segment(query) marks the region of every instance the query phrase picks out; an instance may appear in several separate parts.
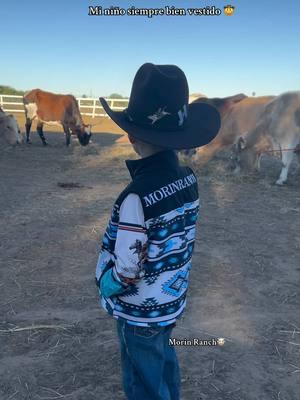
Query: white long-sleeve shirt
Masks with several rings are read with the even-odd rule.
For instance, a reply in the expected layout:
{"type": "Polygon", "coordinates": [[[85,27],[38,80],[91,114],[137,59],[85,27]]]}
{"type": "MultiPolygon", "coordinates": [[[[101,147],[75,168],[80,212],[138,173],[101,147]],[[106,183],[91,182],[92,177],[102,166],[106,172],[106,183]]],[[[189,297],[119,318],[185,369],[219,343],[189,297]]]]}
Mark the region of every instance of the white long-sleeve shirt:
{"type": "MultiPolygon", "coordinates": [[[[133,279],[140,279],[143,275],[142,265],[140,259],[143,245],[147,242],[147,236],[142,205],[138,195],[131,193],[124,200],[121,205],[119,214],[120,220],[117,229],[116,241],[113,261],[114,265],[111,270],[106,271],[101,282],[101,293],[105,296],[115,293],[119,294],[127,288],[126,282],[126,278],[133,279]]],[[[107,254],[103,250],[100,254],[96,270],[96,278],[99,279],[102,273],[103,267],[107,262],[107,254]]]]}

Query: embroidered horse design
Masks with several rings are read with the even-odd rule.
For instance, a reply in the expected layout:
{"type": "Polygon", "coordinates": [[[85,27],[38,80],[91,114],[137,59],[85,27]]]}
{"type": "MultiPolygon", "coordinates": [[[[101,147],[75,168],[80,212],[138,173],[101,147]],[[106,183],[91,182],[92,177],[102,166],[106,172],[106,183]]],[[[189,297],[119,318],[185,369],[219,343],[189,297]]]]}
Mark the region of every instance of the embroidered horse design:
{"type": "Polygon", "coordinates": [[[166,107],[162,108],[160,108],[152,115],[148,116],[148,118],[152,120],[151,125],[152,125],[162,118],[167,115],[171,115],[171,113],[165,111],[165,109],[166,107]]]}
{"type": "Polygon", "coordinates": [[[131,250],[135,249],[136,250],[132,253],[134,254],[138,254],[138,257],[142,251],[142,243],[141,241],[137,239],[129,248],[131,250]]]}
{"type": "Polygon", "coordinates": [[[140,240],[136,239],[136,241],[130,246],[129,247],[130,250],[134,250],[133,254],[137,254],[138,256],[138,260],[137,264],[140,270],[141,268],[142,270],[144,262],[146,261],[147,253],[147,248],[148,246],[146,242],[143,246],[142,243],[140,240]]]}

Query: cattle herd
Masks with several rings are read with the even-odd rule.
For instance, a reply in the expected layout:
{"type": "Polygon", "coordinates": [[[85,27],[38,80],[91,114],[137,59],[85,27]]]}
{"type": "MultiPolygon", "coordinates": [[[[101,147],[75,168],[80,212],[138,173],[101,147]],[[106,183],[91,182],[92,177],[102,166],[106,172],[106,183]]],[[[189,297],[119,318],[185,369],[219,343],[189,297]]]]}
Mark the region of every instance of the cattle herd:
{"type": "MultiPolygon", "coordinates": [[[[191,103],[207,103],[216,107],[220,113],[222,122],[220,131],[215,139],[209,144],[198,149],[184,151],[196,162],[203,165],[222,149],[230,147],[231,153],[229,163],[233,171],[237,173],[241,170],[259,169],[261,155],[267,153],[275,155],[281,159],[282,163],[281,173],[275,184],[281,185],[286,182],[289,169],[295,153],[299,156],[300,146],[300,91],[284,93],[278,96],[249,97],[243,94],[222,98],[213,98],[199,97],[191,103]]],[[[23,100],[26,122],[25,126],[26,132],[25,142],[30,144],[30,131],[33,119],[37,122],[37,131],[44,145],[48,145],[43,130],[43,124],[62,124],[66,139],[66,146],[70,145],[71,134],[76,135],[81,145],[85,146],[89,143],[91,135],[91,126],[84,125],[75,96],[55,94],[38,89],[34,89],[24,95],[23,100]]],[[[14,145],[22,142],[22,137],[15,116],[6,114],[0,107],[0,138],[10,145],[14,145]]]]}

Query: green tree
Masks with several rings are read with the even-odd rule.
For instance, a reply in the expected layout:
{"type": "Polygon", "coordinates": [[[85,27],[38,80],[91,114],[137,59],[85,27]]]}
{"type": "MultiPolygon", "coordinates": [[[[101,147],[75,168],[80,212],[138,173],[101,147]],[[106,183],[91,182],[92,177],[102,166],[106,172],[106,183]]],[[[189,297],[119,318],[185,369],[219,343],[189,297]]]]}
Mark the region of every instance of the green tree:
{"type": "Polygon", "coordinates": [[[110,95],[109,98],[118,99],[122,99],[123,97],[123,96],[117,93],[114,93],[110,95]]]}
{"type": "Polygon", "coordinates": [[[13,95],[24,95],[25,92],[21,90],[18,90],[12,87],[4,85],[0,85],[0,94],[13,95]]]}

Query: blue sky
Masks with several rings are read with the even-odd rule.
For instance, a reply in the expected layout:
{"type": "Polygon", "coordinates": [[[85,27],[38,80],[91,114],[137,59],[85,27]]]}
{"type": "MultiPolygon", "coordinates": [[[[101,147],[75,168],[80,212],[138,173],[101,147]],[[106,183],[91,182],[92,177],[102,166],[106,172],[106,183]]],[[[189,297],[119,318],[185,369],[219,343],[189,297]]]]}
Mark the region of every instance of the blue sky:
{"type": "Polygon", "coordinates": [[[24,90],[28,90],[36,87],[60,93],[71,93],[77,95],[107,96],[114,92],[129,96],[132,81],[139,66],[145,62],[152,62],[156,64],[176,64],[184,70],[189,81],[190,93],[201,92],[210,97],[231,95],[241,92],[250,95],[278,94],[290,90],[300,90],[300,0],[235,0],[229,1],[213,0],[147,0],[135,1],[113,0],[109,1],[79,0],[54,0],[50,1],[32,0],[22,1],[10,0],[2,2],[0,12],[1,61],[0,66],[0,83],[24,90]],[[181,17],[159,16],[149,18],[140,16],[88,17],[88,5],[107,7],[118,6],[126,9],[131,6],[158,8],[174,5],[181,8],[215,6],[222,9],[222,16],[181,17]],[[229,3],[235,6],[234,16],[226,17],[223,13],[223,6],[229,3]]]}

